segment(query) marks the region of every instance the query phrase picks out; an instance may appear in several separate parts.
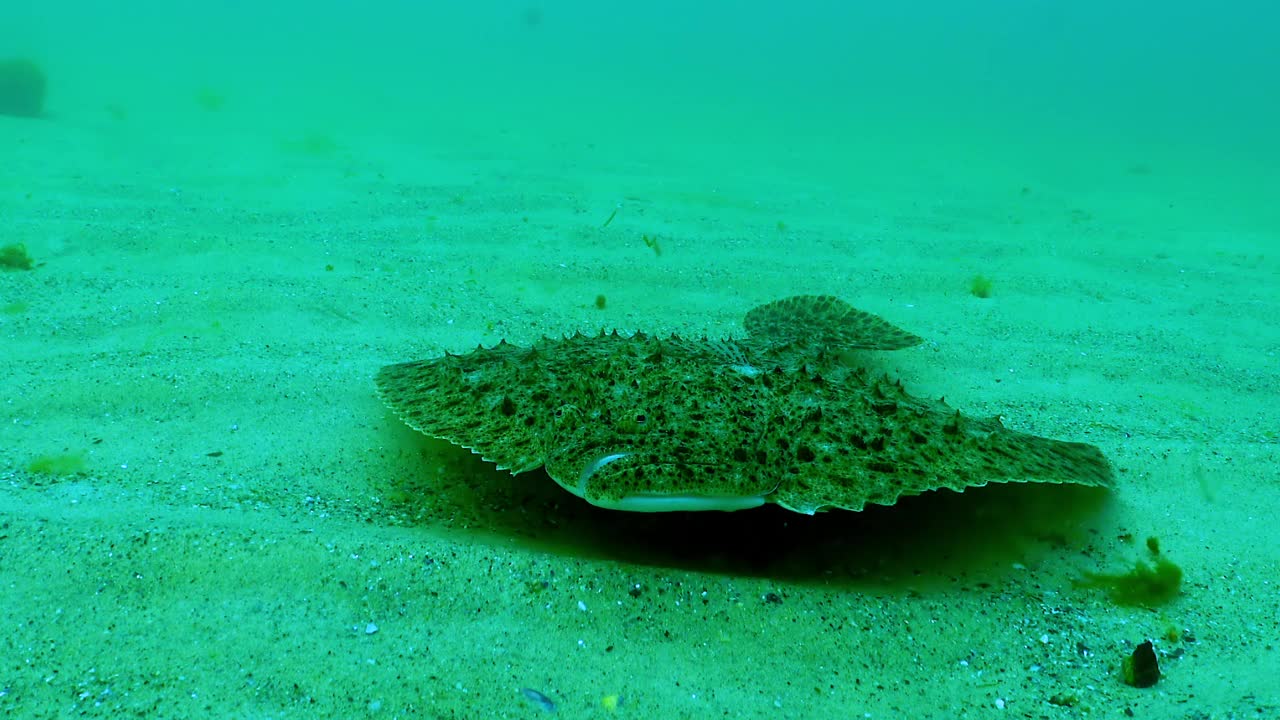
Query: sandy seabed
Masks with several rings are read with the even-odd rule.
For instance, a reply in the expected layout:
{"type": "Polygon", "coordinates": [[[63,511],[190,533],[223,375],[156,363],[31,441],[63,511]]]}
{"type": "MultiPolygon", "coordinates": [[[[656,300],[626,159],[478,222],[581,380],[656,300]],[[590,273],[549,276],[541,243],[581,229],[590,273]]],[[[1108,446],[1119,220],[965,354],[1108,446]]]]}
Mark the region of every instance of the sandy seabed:
{"type": "MultiPolygon", "coordinates": [[[[0,244],[24,243],[37,267],[0,273],[0,708],[8,717],[536,718],[554,708],[561,717],[679,718],[1280,717],[1280,542],[1273,521],[1280,513],[1280,347],[1277,238],[1205,217],[1126,213],[1124,197],[1077,199],[1036,178],[993,178],[981,192],[926,193],[899,181],[848,194],[792,174],[662,166],[584,146],[393,145],[356,136],[248,137],[211,131],[164,139],[105,117],[93,122],[0,120],[0,244]],[[539,471],[512,478],[459,448],[413,434],[376,400],[371,376],[386,363],[600,328],[717,336],[734,334],[751,306],[800,293],[835,294],[926,338],[926,344],[872,359],[913,391],[1030,433],[1100,445],[1119,472],[1111,494],[1056,487],[995,487],[916,498],[889,508],[806,517],[771,508],[732,514],[638,516],[587,508],[539,471]],[[1076,582],[1090,572],[1122,572],[1149,558],[1148,536],[1186,573],[1179,597],[1157,608],[1125,607],[1076,582]],[[1153,640],[1165,675],[1152,689],[1122,683],[1120,661],[1142,640],[1153,640]],[[979,273],[993,280],[991,298],[973,297],[968,284],[979,273]]],[[[1160,157],[1123,179],[1136,187],[1160,183],[1160,157]]]]}

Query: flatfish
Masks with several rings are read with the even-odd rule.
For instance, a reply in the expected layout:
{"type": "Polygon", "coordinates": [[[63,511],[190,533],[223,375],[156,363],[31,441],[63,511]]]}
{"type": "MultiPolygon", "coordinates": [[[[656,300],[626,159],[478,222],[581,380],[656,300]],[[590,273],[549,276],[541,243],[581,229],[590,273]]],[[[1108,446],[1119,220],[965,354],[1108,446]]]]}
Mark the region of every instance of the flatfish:
{"type": "Polygon", "coordinates": [[[1065,483],[1110,488],[1114,475],[1106,458],[1097,446],[1036,436],[1005,428],[999,418],[970,418],[940,400],[926,400],[907,394],[901,383],[872,373],[855,362],[859,352],[896,350],[921,343],[921,338],[832,296],[795,296],[754,308],[744,317],[745,336],[720,340],[613,333],[541,339],[527,349],[504,342],[462,354],[384,366],[375,377],[379,394],[392,411],[415,430],[463,446],[516,475],[542,468],[562,488],[598,507],[637,512],[737,510],[773,503],[806,515],[832,508],[860,511],[870,504],[891,505],[902,497],[945,488],[954,490],[1005,482],[1065,483]]]}

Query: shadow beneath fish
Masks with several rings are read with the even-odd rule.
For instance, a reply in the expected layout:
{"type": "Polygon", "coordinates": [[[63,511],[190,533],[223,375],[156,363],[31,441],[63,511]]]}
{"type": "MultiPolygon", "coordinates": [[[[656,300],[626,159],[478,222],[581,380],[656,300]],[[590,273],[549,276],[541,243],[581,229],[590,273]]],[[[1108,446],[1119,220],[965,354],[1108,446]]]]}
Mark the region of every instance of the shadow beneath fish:
{"type": "Polygon", "coordinates": [[[406,432],[403,440],[418,451],[404,463],[405,473],[420,473],[406,480],[401,505],[391,510],[419,525],[450,527],[481,542],[511,542],[556,555],[602,559],[638,565],[882,591],[923,592],[960,583],[980,585],[1055,550],[1089,543],[1086,531],[1110,497],[1106,489],[1074,485],[996,484],[960,491],[940,490],[901,499],[893,506],[871,506],[859,513],[833,511],[804,516],[771,505],[740,512],[631,513],[597,508],[561,489],[540,470],[513,476],[450,444],[406,432]],[[437,467],[431,478],[421,467],[437,467]]]}

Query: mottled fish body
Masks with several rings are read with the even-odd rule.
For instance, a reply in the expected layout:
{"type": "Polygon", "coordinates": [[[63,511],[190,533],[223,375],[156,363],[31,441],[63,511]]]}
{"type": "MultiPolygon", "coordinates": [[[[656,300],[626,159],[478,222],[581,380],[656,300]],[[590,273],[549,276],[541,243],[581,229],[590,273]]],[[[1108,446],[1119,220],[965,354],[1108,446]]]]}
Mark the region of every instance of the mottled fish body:
{"type": "Polygon", "coordinates": [[[971,419],[940,402],[911,397],[899,384],[847,363],[850,351],[899,349],[919,343],[921,339],[830,296],[800,296],[757,307],[746,316],[746,338],[718,341],[610,333],[541,340],[528,349],[504,343],[465,354],[387,366],[377,375],[377,387],[389,407],[414,429],[470,449],[515,474],[542,467],[563,488],[597,506],[628,511],[739,510],[771,502],[804,514],[830,508],[861,510],[868,504],[891,505],[899,498],[941,488],[960,490],[993,482],[1034,482],[1110,486],[1112,471],[1098,447],[1028,435],[1004,428],[998,419],[971,419]]]}

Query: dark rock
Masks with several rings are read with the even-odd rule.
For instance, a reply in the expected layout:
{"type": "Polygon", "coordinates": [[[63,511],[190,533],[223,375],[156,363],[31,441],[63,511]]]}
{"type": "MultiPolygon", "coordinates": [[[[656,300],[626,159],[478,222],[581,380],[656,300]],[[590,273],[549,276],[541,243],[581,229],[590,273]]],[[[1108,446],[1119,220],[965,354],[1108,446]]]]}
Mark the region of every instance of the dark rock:
{"type": "Polygon", "coordinates": [[[1155,685],[1161,676],[1157,656],[1150,641],[1143,641],[1122,664],[1122,674],[1124,682],[1132,687],[1145,688],[1155,685]]]}

